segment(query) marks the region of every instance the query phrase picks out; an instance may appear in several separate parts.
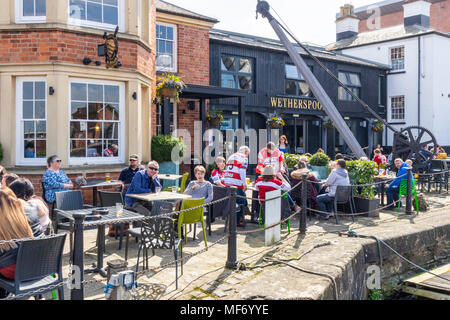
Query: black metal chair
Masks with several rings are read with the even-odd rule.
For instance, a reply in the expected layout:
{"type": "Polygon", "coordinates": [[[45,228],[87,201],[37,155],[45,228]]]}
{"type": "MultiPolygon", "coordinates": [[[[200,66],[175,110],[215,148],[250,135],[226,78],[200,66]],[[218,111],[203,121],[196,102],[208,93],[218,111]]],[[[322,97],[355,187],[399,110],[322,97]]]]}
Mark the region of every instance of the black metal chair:
{"type": "Polygon", "coordinates": [[[442,191],[442,187],[445,186],[448,193],[448,179],[449,181],[448,166],[446,162],[447,161],[433,160],[432,159],[431,164],[430,173],[433,174],[428,176],[428,192],[430,192],[431,186],[432,183],[434,185],[436,189],[439,187],[439,193],[443,192],[442,191]]]}
{"type": "MultiPolygon", "coordinates": [[[[175,261],[176,283],[176,289],[178,289],[178,254],[179,252],[182,259],[182,239],[177,239],[177,235],[174,228],[175,226],[174,221],[168,217],[160,217],[158,218],[152,219],[144,223],[141,228],[141,239],[138,251],[138,255],[136,265],[136,272],[138,272],[139,266],[140,252],[143,251],[143,269],[148,269],[148,250],[151,249],[154,257],[155,254],[155,249],[162,249],[173,250],[175,261]]],[[[181,275],[183,275],[183,261],[181,261],[181,275]]]]}
{"type": "MultiPolygon", "coordinates": [[[[348,203],[350,207],[351,214],[355,214],[355,205],[353,195],[353,188],[350,186],[337,186],[336,192],[334,200],[334,208],[335,214],[336,224],[339,224],[338,217],[338,213],[337,206],[340,205],[346,204],[348,203]]],[[[352,219],[354,223],[354,216],[352,215],[352,219]]]]}
{"type": "MultiPolygon", "coordinates": [[[[151,216],[158,216],[164,214],[171,213],[173,210],[173,206],[174,206],[172,202],[162,201],[154,201],[152,207],[151,216]]],[[[128,255],[129,240],[130,236],[136,238],[136,242],[138,242],[138,240],[142,238],[142,231],[141,226],[144,224],[141,222],[134,224],[134,228],[128,229],[126,233],[126,240],[125,257],[125,261],[127,261],[128,255]]]]}
{"type": "MultiPolygon", "coordinates": [[[[16,263],[15,280],[9,280],[0,276],[0,287],[7,291],[16,295],[22,295],[51,286],[63,283],[62,262],[62,258],[66,234],[55,235],[49,238],[37,238],[23,241],[19,245],[18,253],[16,263]]],[[[64,290],[63,286],[58,286],[58,300],[64,300],[64,290]]],[[[45,289],[42,293],[48,292],[55,289],[45,289]]],[[[28,296],[36,295],[32,293],[28,296]]]]}
{"type": "Polygon", "coordinates": [[[83,199],[82,190],[73,190],[75,191],[70,191],[56,192],[55,195],[56,198],[54,212],[55,212],[54,229],[57,234],[59,229],[71,230],[73,221],[63,217],[60,217],[59,211],[64,211],[77,210],[91,208],[93,207],[90,205],[85,205],[83,199]]]}
{"type": "MultiPolygon", "coordinates": [[[[113,207],[118,203],[124,204],[123,203],[123,197],[121,192],[116,192],[98,191],[98,194],[100,199],[101,207],[113,207]]],[[[119,249],[117,250],[121,250],[125,226],[125,224],[120,224],[120,232],[119,249]]],[[[117,241],[117,235],[116,233],[115,238],[117,241]]]]}

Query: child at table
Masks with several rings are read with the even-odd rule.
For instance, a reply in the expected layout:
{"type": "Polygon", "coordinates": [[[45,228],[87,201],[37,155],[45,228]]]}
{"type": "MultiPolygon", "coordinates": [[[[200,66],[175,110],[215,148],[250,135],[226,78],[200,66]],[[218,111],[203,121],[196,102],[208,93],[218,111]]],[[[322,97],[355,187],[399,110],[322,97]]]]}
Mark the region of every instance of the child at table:
{"type": "Polygon", "coordinates": [[[183,194],[191,195],[193,199],[198,199],[203,198],[205,199],[204,203],[210,203],[213,199],[213,187],[211,183],[205,180],[206,169],[202,166],[197,166],[194,170],[194,174],[197,180],[195,181],[191,181],[183,194]]]}
{"type": "Polygon", "coordinates": [[[225,158],[221,157],[217,157],[215,160],[216,168],[212,171],[210,181],[212,183],[215,185],[225,187],[224,183],[224,174],[225,162],[226,162],[225,158]]]}

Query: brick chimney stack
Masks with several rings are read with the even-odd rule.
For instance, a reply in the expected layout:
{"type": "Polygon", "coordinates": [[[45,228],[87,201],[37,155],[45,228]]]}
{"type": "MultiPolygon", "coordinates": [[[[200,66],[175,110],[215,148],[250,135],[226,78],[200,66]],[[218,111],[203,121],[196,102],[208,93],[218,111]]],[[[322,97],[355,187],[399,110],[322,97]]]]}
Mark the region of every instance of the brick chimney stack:
{"type": "Polygon", "coordinates": [[[340,8],[340,15],[336,21],[336,41],[338,41],[351,38],[357,35],[359,30],[359,20],[354,13],[354,6],[350,4],[346,4],[340,8]]]}

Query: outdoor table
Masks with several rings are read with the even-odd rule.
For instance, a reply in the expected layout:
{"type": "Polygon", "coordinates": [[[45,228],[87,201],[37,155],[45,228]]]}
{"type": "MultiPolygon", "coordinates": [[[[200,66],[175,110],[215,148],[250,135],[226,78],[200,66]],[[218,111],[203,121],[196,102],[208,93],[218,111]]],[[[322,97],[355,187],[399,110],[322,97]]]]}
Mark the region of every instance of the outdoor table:
{"type": "Polygon", "coordinates": [[[385,184],[386,184],[390,183],[394,178],[395,180],[395,176],[386,175],[384,176],[375,176],[374,178],[374,182],[377,183],[381,183],[379,184],[380,196],[380,205],[383,206],[385,205],[384,201],[385,195],[385,184]]]}
{"type": "Polygon", "coordinates": [[[164,181],[164,180],[171,181],[176,181],[182,178],[183,177],[182,175],[166,174],[158,174],[158,176],[159,180],[164,181]]]}
{"type": "Polygon", "coordinates": [[[122,185],[122,181],[111,181],[107,182],[103,180],[97,180],[93,181],[88,181],[86,185],[80,187],[83,189],[93,188],[93,206],[96,207],[97,205],[97,191],[99,187],[105,187],[122,185]]]}
{"type": "MultiPolygon", "coordinates": [[[[106,207],[110,212],[106,215],[101,215],[101,220],[94,220],[90,221],[85,219],[83,222],[83,230],[90,227],[96,226],[98,223],[97,240],[98,247],[97,252],[97,263],[95,269],[89,270],[85,270],[86,273],[98,273],[105,277],[106,277],[106,272],[103,268],[103,256],[105,249],[105,229],[106,225],[119,225],[125,222],[130,223],[134,221],[138,221],[144,217],[144,216],[138,213],[124,209],[121,217],[117,217],[117,211],[116,207],[106,207]]],[[[84,209],[68,211],[59,211],[59,214],[72,221],[74,221],[73,214],[84,214],[88,217],[92,212],[93,208],[89,209],[84,209]]]]}
{"type": "Polygon", "coordinates": [[[159,193],[137,194],[127,194],[127,197],[133,198],[138,200],[151,202],[156,201],[171,201],[176,200],[191,199],[192,197],[193,196],[178,193],[163,191],[159,193]]]}

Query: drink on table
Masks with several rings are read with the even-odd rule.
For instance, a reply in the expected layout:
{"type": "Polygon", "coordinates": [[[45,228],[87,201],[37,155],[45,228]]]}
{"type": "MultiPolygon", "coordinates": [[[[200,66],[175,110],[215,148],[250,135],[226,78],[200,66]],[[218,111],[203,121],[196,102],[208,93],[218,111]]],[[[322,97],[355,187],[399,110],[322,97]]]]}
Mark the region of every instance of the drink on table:
{"type": "Polygon", "coordinates": [[[249,186],[251,181],[250,182],[250,178],[246,178],[246,182],[247,186],[249,186]]]}
{"type": "Polygon", "coordinates": [[[160,187],[156,187],[155,190],[158,195],[161,191],[161,188],[160,187]]]}
{"type": "Polygon", "coordinates": [[[121,203],[117,203],[116,206],[116,211],[117,209],[116,216],[118,217],[122,217],[123,213],[123,204],[121,203]]]}
{"type": "Polygon", "coordinates": [[[178,188],[176,186],[172,186],[172,191],[173,193],[177,193],[178,188]]]}
{"type": "Polygon", "coordinates": [[[110,173],[106,173],[105,177],[105,181],[108,182],[112,181],[111,180],[111,178],[110,173]]]}

